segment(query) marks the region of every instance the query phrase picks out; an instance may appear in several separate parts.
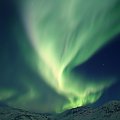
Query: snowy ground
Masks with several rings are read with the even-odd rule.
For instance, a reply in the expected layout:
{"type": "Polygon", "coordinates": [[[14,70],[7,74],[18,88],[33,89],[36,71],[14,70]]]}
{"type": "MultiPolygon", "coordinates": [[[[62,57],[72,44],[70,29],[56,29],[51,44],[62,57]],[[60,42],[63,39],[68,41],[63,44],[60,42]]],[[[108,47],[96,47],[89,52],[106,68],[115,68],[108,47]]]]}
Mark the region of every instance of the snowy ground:
{"type": "Polygon", "coordinates": [[[68,110],[60,114],[56,115],[49,114],[37,113],[30,112],[19,109],[17,109],[5,106],[0,106],[0,120],[120,120],[120,101],[114,101],[110,102],[104,105],[97,108],[83,107],[74,108],[70,110],[68,110]]]}

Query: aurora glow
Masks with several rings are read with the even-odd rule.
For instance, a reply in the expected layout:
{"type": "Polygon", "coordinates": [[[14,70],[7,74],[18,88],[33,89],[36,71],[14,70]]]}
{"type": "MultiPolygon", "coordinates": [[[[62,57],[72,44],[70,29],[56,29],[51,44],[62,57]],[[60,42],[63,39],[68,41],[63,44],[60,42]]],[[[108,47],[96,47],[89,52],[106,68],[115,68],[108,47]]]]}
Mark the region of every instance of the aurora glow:
{"type": "MultiPolygon", "coordinates": [[[[21,52],[25,58],[27,64],[39,77],[35,79],[31,77],[33,75],[28,76],[23,72],[21,72],[16,81],[20,81],[21,85],[25,90],[18,94],[20,90],[12,87],[8,88],[0,88],[0,100],[3,100],[10,105],[30,109],[34,109],[33,106],[35,106],[37,110],[39,110],[38,106],[42,103],[42,95],[47,96],[45,90],[44,86],[38,84],[37,80],[42,80],[57,94],[55,97],[55,99],[57,95],[61,97],[61,99],[56,99],[54,104],[48,105],[48,106],[43,104],[44,108],[40,108],[44,111],[49,110],[59,112],[63,111],[67,109],[85,105],[87,104],[96,102],[100,98],[104,91],[106,89],[113,85],[116,81],[116,76],[109,75],[111,76],[97,77],[99,78],[94,77],[92,78],[84,74],[80,71],[76,72],[74,69],[78,66],[80,67],[84,64],[98,52],[106,45],[111,42],[116,35],[120,33],[120,4],[119,0],[33,0],[21,0],[16,4],[19,10],[20,15],[22,23],[25,29],[25,34],[27,34],[28,38],[25,38],[21,33],[21,31],[19,35],[19,30],[14,33],[18,37],[18,42],[21,52]],[[46,108],[50,106],[50,110],[46,108]]],[[[52,96],[54,99],[54,93],[52,96]]],[[[50,99],[50,97],[47,98],[50,99]]]]}
{"type": "Polygon", "coordinates": [[[120,19],[120,15],[116,14],[116,11],[120,10],[120,8],[116,8],[117,0],[102,0],[104,1],[96,0],[91,1],[87,0],[60,0],[62,1],[54,0],[49,1],[45,0],[26,1],[24,3],[24,8],[22,11],[25,27],[26,25],[26,30],[30,39],[30,41],[34,48],[38,56],[37,60],[33,59],[33,67],[35,65],[34,61],[38,61],[36,62],[38,68],[36,70],[52,88],[60,94],[66,97],[70,102],[62,106],[64,110],[65,109],[85,105],[83,104],[91,103],[95,102],[101,95],[104,89],[108,87],[112,84],[112,81],[107,82],[103,79],[113,79],[111,78],[105,78],[100,80],[102,81],[92,83],[89,78],[87,78],[80,73],[77,77],[72,71],[76,66],[80,65],[85,62],[91,57],[114,36],[120,32],[120,25],[119,21],[120,19]]]}

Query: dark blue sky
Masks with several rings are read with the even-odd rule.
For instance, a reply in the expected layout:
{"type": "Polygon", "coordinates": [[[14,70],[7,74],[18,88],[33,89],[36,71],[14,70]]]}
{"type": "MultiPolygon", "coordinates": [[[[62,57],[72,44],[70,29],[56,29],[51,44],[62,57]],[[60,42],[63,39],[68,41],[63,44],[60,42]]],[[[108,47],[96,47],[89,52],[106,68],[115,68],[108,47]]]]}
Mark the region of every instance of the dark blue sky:
{"type": "Polygon", "coordinates": [[[96,54],[87,62],[81,66],[74,69],[77,71],[82,71],[84,75],[85,74],[89,75],[90,77],[94,77],[98,78],[99,77],[104,77],[102,78],[109,76],[116,76],[117,80],[117,82],[109,88],[105,90],[105,91],[101,98],[95,103],[99,105],[99,104],[103,104],[105,102],[112,100],[120,100],[120,91],[119,93],[120,89],[120,35],[118,35],[114,37],[112,42],[103,47],[100,51],[96,54]]]}

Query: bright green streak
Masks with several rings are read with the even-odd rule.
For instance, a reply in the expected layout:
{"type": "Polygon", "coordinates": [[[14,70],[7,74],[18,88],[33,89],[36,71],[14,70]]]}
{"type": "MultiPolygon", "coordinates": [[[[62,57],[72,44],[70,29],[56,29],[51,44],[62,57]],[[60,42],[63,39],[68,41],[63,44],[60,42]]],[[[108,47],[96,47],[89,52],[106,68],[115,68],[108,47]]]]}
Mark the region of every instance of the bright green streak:
{"type": "Polygon", "coordinates": [[[26,28],[30,41],[34,48],[37,54],[37,57],[32,59],[33,66],[37,65],[36,71],[44,78],[45,82],[51,86],[55,91],[64,96],[69,100],[69,103],[63,105],[63,109],[66,109],[86,104],[95,102],[101,95],[104,89],[112,84],[111,79],[107,78],[102,79],[98,82],[91,82],[91,79],[86,77],[79,73],[79,76],[74,75],[72,71],[76,66],[80,65],[85,62],[91,57],[103,46],[110,41],[110,39],[116,35],[120,32],[120,15],[119,13],[120,9],[120,5],[119,0],[33,0],[24,0],[21,9],[24,21],[26,28]]]}

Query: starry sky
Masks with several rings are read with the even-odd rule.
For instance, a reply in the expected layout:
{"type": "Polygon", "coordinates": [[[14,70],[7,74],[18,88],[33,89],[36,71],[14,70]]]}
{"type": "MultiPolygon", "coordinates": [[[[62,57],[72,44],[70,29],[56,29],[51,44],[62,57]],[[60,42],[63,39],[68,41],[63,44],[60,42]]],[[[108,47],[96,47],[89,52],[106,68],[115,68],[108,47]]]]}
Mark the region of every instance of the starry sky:
{"type": "Polygon", "coordinates": [[[6,104],[13,107],[16,107],[32,111],[43,112],[61,112],[68,109],[93,103],[94,106],[99,105],[111,100],[120,100],[120,36],[120,0],[60,0],[22,0],[18,1],[14,0],[9,1],[7,0],[1,0],[0,3],[0,104],[6,104]]]}

